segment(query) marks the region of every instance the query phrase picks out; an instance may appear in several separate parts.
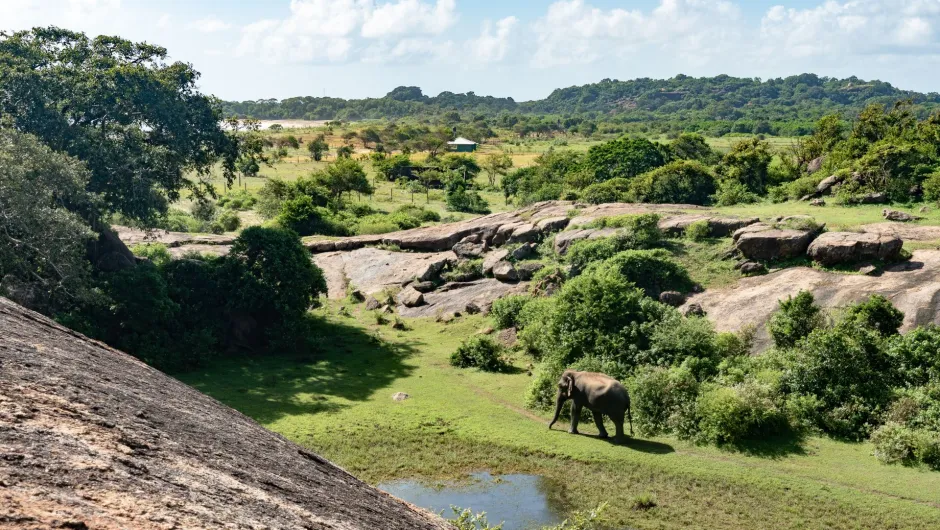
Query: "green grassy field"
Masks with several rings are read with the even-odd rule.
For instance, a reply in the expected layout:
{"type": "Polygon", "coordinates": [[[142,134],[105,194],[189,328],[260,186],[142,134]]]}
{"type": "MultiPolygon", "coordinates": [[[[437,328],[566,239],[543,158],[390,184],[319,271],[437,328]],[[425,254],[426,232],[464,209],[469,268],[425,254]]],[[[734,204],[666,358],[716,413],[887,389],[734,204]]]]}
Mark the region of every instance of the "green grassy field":
{"type": "Polygon", "coordinates": [[[450,367],[446,359],[462,338],[489,324],[482,316],[466,317],[447,325],[425,320],[408,321],[409,330],[399,332],[380,324],[360,306],[347,306],[353,316],[341,316],[338,304],[316,311],[322,319],[323,352],[308,358],[289,356],[229,360],[207,369],[179,376],[183,381],[256,419],[264,426],[318,452],[371,483],[398,478],[447,479],[484,469],[497,473],[524,472],[544,475],[553,482],[552,500],[571,510],[591,508],[608,501],[603,523],[612,528],[940,528],[940,473],[880,464],[872,457],[870,443],[843,443],[824,438],[810,438],[798,443],[769,441],[744,453],[695,446],[670,438],[647,439],[639,436],[620,447],[591,436],[593,425],[583,424],[582,436],[567,435],[561,427],[546,430],[547,415],[522,408],[523,394],[532,377],[527,373],[528,359],[515,358],[516,374],[492,374],[450,367]],[[655,496],[657,506],[649,510],[633,510],[633,499],[648,494],[655,496]],[[398,403],[390,399],[394,392],[407,392],[412,398],[398,403]]]}

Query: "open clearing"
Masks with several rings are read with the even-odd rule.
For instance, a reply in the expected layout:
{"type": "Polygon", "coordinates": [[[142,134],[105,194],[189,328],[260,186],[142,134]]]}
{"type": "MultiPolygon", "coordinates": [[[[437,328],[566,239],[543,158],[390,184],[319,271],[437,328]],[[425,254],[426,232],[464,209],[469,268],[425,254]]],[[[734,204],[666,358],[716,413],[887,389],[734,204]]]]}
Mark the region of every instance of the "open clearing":
{"type": "Polygon", "coordinates": [[[515,358],[516,374],[495,374],[451,368],[447,358],[461,339],[490,324],[484,317],[470,316],[446,325],[427,320],[409,320],[407,331],[395,331],[388,325],[376,325],[374,315],[358,305],[344,304],[352,316],[342,316],[338,302],[317,311],[324,323],[323,336],[330,338],[315,359],[288,356],[229,360],[199,371],[180,375],[181,380],[254,418],[264,426],[318,452],[372,484],[400,478],[448,479],[476,471],[541,474],[559,485],[551,500],[572,509],[589,509],[608,501],[604,522],[610,528],[682,528],[705,525],[711,528],[934,528],[940,526],[940,474],[877,463],[869,443],[846,443],[815,437],[798,442],[768,442],[741,453],[691,445],[672,438],[635,438],[622,447],[592,437],[592,424],[582,423],[584,436],[570,436],[559,426],[547,431],[547,414],[534,414],[521,406],[529,380],[527,358],[515,358]],[[658,506],[645,511],[632,509],[635,496],[654,494],[658,506]],[[395,392],[407,392],[412,398],[397,403],[390,398],[395,392]]]}

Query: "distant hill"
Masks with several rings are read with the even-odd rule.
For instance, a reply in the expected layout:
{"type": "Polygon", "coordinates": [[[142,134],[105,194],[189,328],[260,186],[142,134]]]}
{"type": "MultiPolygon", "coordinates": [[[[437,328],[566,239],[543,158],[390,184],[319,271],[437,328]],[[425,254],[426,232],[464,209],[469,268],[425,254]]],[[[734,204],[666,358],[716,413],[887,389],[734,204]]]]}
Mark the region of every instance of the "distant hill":
{"type": "Polygon", "coordinates": [[[726,75],[698,78],[682,75],[663,80],[645,78],[626,81],[606,79],[597,83],[558,89],[542,100],[517,102],[512,99],[446,92],[430,98],[417,87],[398,87],[381,98],[347,100],[336,98],[299,97],[282,100],[265,100],[224,103],[227,114],[266,119],[354,120],[444,116],[454,111],[466,117],[481,115],[488,117],[504,114],[573,116],[602,121],[633,122],[637,121],[722,122],[748,121],[759,129],[759,123],[811,122],[828,113],[837,112],[852,116],[871,102],[890,105],[899,100],[911,99],[922,116],[940,107],[940,94],[901,90],[886,82],[861,80],[855,77],[841,79],[802,74],[785,78],[766,79],[730,77],[726,75]]]}

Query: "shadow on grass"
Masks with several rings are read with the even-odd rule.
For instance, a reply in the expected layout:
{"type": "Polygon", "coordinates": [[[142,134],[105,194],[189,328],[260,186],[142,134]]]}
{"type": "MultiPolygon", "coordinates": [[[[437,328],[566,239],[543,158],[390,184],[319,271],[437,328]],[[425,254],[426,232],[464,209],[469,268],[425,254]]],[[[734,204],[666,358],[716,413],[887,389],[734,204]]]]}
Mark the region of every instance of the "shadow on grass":
{"type": "Polygon", "coordinates": [[[778,459],[793,455],[805,455],[806,451],[803,445],[806,436],[796,432],[792,432],[768,437],[760,440],[751,440],[729,447],[746,455],[772,459],[778,459]]]}
{"type": "Polygon", "coordinates": [[[416,367],[405,362],[416,350],[415,345],[405,345],[386,342],[355,326],[318,318],[313,328],[319,342],[319,351],[312,353],[287,352],[265,356],[243,356],[213,363],[207,368],[178,376],[181,380],[201,391],[246,414],[262,424],[273,422],[285,417],[339,411],[346,407],[340,401],[365,401],[377,390],[386,388],[394,381],[408,376],[416,367]]]}
{"type": "Polygon", "coordinates": [[[609,443],[623,446],[640,452],[652,454],[667,454],[675,452],[674,448],[670,445],[664,443],[632,437],[628,437],[624,442],[617,444],[612,438],[606,439],[609,443]]]}

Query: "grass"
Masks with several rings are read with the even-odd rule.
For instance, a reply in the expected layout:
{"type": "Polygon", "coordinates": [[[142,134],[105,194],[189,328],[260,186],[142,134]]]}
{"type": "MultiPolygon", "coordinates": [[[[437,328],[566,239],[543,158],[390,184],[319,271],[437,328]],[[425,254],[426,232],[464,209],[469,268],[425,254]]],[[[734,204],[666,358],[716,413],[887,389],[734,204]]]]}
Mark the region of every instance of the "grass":
{"type": "Polygon", "coordinates": [[[919,213],[920,204],[908,206],[900,205],[863,205],[851,206],[829,205],[822,207],[810,206],[808,202],[791,201],[786,203],[776,204],[768,202],[713,208],[718,213],[743,217],[759,217],[763,220],[778,216],[801,215],[808,215],[820,222],[826,223],[828,231],[851,230],[866,224],[885,222],[881,211],[886,208],[908,212],[925,218],[910,224],[935,225],[940,224],[940,209],[931,207],[924,213],[919,213]]]}
{"type": "MultiPolygon", "coordinates": [[[[770,450],[741,453],[696,446],[668,438],[635,438],[622,447],[594,438],[591,422],[584,424],[582,437],[546,429],[547,415],[524,410],[520,405],[530,378],[524,370],[495,374],[449,367],[448,357],[461,341],[489,323],[481,316],[470,316],[446,325],[426,320],[412,320],[408,331],[394,331],[388,323],[379,325],[359,304],[346,316],[337,314],[337,304],[318,310],[329,344],[314,358],[286,355],[264,358],[232,359],[200,371],[181,375],[179,379],[251,416],[266,427],[320,453],[371,483],[400,478],[450,479],[483,469],[499,473],[521,472],[541,474],[560,485],[556,497],[570,510],[590,509],[605,501],[610,502],[602,521],[610,527],[661,528],[927,528],[940,526],[940,473],[879,464],[872,456],[869,443],[849,444],[822,438],[808,438],[799,447],[776,451],[773,441],[766,443],[770,450]],[[654,500],[653,509],[634,509],[637,500],[654,500]],[[412,398],[398,403],[390,398],[397,391],[408,393],[412,398]]],[[[523,367],[529,360],[517,357],[515,364],[523,367]]]]}

